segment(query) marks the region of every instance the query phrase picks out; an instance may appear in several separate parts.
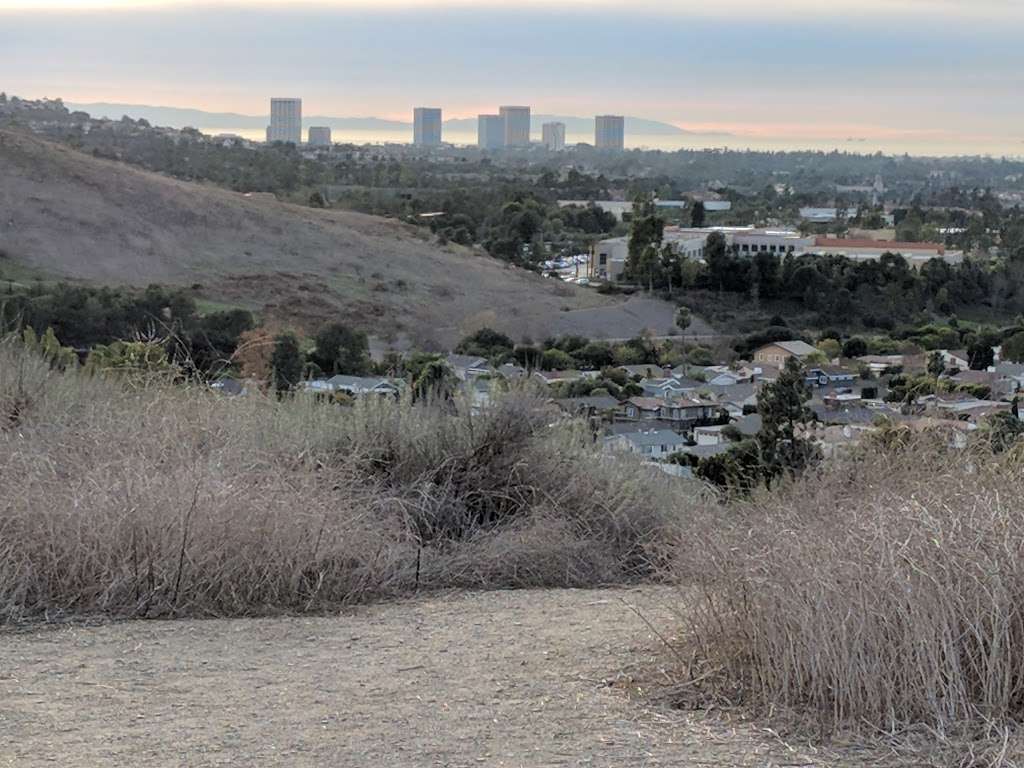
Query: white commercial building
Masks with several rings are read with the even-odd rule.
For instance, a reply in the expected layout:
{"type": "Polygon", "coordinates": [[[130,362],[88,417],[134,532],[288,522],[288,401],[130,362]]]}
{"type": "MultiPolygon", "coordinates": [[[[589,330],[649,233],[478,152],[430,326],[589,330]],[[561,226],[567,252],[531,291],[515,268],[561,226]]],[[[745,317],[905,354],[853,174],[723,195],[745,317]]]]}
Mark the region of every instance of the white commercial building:
{"type": "Polygon", "coordinates": [[[543,123],[542,130],[542,140],[546,149],[557,152],[564,150],[565,146],[566,127],[564,123],[558,122],[543,123]]]}
{"type": "Polygon", "coordinates": [[[267,141],[271,143],[278,142],[291,143],[297,146],[302,142],[302,100],[298,98],[271,98],[270,124],[267,130],[267,141]]]}
{"type": "MultiPolygon", "coordinates": [[[[726,245],[735,255],[753,257],[760,253],[773,254],[781,259],[787,256],[816,256],[839,255],[854,261],[878,260],[886,253],[900,254],[911,266],[919,267],[936,258],[952,264],[963,262],[963,253],[958,251],[948,251],[941,244],[841,239],[802,235],[797,231],[741,227],[685,228],[680,227],[665,227],[663,240],[683,257],[700,261],[704,259],[707,241],[712,233],[719,232],[725,239],[726,245]]],[[[618,280],[624,270],[628,256],[628,236],[603,240],[597,244],[593,261],[593,277],[608,280],[618,280]]]]}
{"type": "Polygon", "coordinates": [[[330,147],[332,144],[332,135],[330,127],[322,126],[311,126],[308,131],[308,144],[313,147],[330,147]]]}
{"type": "MultiPolygon", "coordinates": [[[[595,248],[595,257],[592,263],[593,277],[604,280],[618,280],[624,270],[628,256],[629,237],[625,236],[601,241],[595,248]]],[[[703,260],[708,236],[708,232],[670,227],[665,229],[663,242],[672,246],[674,251],[685,259],[703,260]]]]}
{"type": "Polygon", "coordinates": [[[880,241],[861,239],[841,239],[825,237],[817,237],[812,245],[807,248],[804,252],[822,256],[829,255],[843,256],[854,261],[864,261],[877,260],[887,253],[900,254],[911,266],[920,267],[932,259],[939,259],[950,264],[963,263],[964,255],[962,251],[948,249],[941,243],[880,241]]]}
{"type": "Polygon", "coordinates": [[[438,108],[427,108],[422,107],[414,109],[414,146],[439,146],[442,142],[442,110],[438,108]]]}
{"type": "Polygon", "coordinates": [[[501,115],[483,114],[478,116],[478,145],[480,149],[491,150],[501,149],[505,147],[505,120],[501,115]]]}
{"type": "Polygon", "coordinates": [[[801,207],[799,211],[800,218],[811,223],[832,223],[842,218],[846,220],[852,219],[856,217],[859,210],[855,208],[843,209],[824,207],[801,207]]]}
{"type": "Polygon", "coordinates": [[[620,116],[605,115],[595,117],[595,148],[602,150],[609,150],[620,151],[624,149],[625,139],[624,117],[620,116]]]}
{"type": "MultiPolygon", "coordinates": [[[[557,204],[562,208],[571,206],[586,207],[591,204],[607,212],[612,213],[620,220],[624,220],[626,214],[632,214],[634,203],[627,201],[619,201],[597,200],[591,201],[583,199],[575,200],[558,200],[557,204]]],[[[682,210],[688,207],[688,203],[684,200],[664,200],[656,199],[654,203],[656,208],[682,210]]]]}
{"type": "Polygon", "coordinates": [[[530,147],[531,123],[531,109],[527,106],[501,106],[498,111],[504,122],[504,138],[506,147],[530,147]]]}

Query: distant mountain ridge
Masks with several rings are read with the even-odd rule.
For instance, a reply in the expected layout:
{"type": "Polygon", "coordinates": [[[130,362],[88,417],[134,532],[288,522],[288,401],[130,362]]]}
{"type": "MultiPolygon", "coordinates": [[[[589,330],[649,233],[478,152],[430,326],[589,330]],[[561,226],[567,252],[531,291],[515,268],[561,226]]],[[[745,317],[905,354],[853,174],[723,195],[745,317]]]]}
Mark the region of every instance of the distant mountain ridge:
{"type": "MultiPolygon", "coordinates": [[[[267,125],[269,117],[226,112],[210,112],[196,109],[112,103],[69,103],[65,104],[69,109],[87,112],[94,117],[120,118],[126,115],[134,119],[145,119],[155,125],[177,128],[192,127],[227,130],[234,129],[259,130],[267,125]]],[[[304,126],[327,126],[337,130],[395,131],[412,130],[412,123],[371,117],[350,117],[306,116],[303,120],[304,126]]],[[[626,132],[637,134],[672,136],[687,135],[716,135],[695,133],[665,122],[626,116],[626,132]]],[[[534,114],[532,118],[532,131],[539,133],[544,122],[564,122],[568,134],[593,134],[595,126],[594,118],[534,114]]],[[[476,118],[456,118],[444,121],[445,129],[465,133],[475,132],[477,128],[476,118]]]]}

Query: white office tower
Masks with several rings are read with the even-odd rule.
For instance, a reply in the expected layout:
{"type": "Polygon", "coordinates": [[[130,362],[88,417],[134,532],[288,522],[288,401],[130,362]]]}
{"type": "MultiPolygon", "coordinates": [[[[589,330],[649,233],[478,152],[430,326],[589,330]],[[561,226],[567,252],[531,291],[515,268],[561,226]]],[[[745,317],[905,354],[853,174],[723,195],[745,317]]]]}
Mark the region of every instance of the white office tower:
{"type": "Polygon", "coordinates": [[[613,150],[620,151],[624,149],[625,132],[624,127],[624,117],[618,116],[605,115],[596,117],[595,138],[595,145],[598,150],[613,150]]]}
{"type": "Polygon", "coordinates": [[[504,122],[505,133],[504,138],[506,147],[530,147],[531,119],[531,112],[530,107],[518,106],[502,106],[499,110],[500,115],[504,122]]]}
{"type": "Polygon", "coordinates": [[[330,147],[332,143],[331,127],[321,126],[314,126],[309,128],[308,133],[308,144],[313,147],[330,147]]]}
{"type": "Polygon", "coordinates": [[[497,150],[505,147],[505,120],[501,115],[483,114],[478,116],[478,147],[487,150],[497,150]]]}
{"type": "Polygon", "coordinates": [[[442,110],[438,108],[414,108],[414,146],[439,146],[442,142],[442,110]]]}
{"type": "Polygon", "coordinates": [[[556,152],[564,150],[565,144],[566,127],[564,123],[557,122],[543,123],[542,130],[542,140],[546,149],[556,152]]]}
{"type": "Polygon", "coordinates": [[[297,145],[301,144],[302,136],[302,100],[297,98],[271,98],[271,104],[270,125],[267,134],[268,142],[283,142],[297,145]]]}

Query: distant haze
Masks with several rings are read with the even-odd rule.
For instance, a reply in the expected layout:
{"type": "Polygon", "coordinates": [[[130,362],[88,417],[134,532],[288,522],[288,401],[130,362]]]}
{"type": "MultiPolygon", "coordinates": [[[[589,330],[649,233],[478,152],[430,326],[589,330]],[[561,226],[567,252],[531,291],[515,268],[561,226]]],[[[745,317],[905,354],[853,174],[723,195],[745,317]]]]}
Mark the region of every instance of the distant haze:
{"type": "MultiPolygon", "coordinates": [[[[200,3],[130,0],[0,0],[0,89],[30,98],[61,96],[69,101],[165,105],[252,116],[265,114],[270,96],[301,96],[307,115],[371,115],[405,124],[415,106],[440,106],[450,118],[468,118],[506,104],[530,104],[538,115],[626,114],[681,128],[693,134],[664,134],[633,127],[632,134],[714,145],[845,147],[940,153],[1021,153],[1024,148],[1024,3],[1007,0],[777,0],[721,0],[717,2],[570,0],[557,4],[526,0],[513,6],[497,0],[208,0],[200,3]]],[[[452,133],[469,133],[469,124],[452,124],[452,133]]],[[[569,127],[570,135],[588,133],[583,126],[569,127]]]]}
{"type": "MultiPolygon", "coordinates": [[[[267,116],[207,112],[200,110],[142,105],[68,102],[69,109],[84,111],[95,117],[118,119],[126,115],[134,119],[144,118],[154,125],[177,128],[194,127],[209,133],[234,133],[253,139],[263,139],[267,116]]],[[[403,142],[412,140],[412,122],[368,117],[304,116],[304,128],[311,126],[327,126],[333,129],[335,141],[372,142],[403,142]]],[[[630,146],[666,148],[681,146],[685,137],[697,135],[670,124],[640,118],[626,117],[626,128],[630,146]]],[[[539,137],[543,123],[553,121],[564,122],[571,141],[594,142],[594,118],[551,115],[532,115],[532,132],[539,137]]],[[[473,143],[476,139],[477,121],[475,117],[448,119],[444,121],[444,137],[446,141],[459,144],[473,143]]]]}

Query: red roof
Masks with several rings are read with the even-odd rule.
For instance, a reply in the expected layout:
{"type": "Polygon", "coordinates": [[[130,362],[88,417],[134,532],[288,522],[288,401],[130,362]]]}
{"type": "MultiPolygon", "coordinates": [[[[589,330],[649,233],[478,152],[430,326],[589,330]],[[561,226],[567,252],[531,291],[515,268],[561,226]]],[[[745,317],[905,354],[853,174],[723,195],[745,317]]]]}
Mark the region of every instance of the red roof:
{"type": "Polygon", "coordinates": [[[821,248],[837,248],[841,249],[858,248],[881,249],[896,253],[906,250],[932,250],[941,255],[945,253],[945,246],[937,243],[921,242],[909,242],[863,239],[845,239],[822,237],[816,237],[815,246],[821,248]]]}

